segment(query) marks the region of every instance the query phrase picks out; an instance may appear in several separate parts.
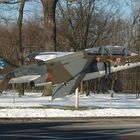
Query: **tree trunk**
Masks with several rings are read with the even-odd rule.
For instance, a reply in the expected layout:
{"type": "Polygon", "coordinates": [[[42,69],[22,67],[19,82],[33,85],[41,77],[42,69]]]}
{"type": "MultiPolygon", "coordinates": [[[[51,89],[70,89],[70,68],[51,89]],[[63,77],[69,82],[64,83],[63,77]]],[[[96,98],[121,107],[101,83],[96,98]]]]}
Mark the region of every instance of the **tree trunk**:
{"type": "MultiPolygon", "coordinates": [[[[23,16],[23,12],[26,0],[21,0],[19,11],[19,15],[17,21],[17,43],[18,53],[17,51],[18,55],[17,53],[19,64],[19,66],[22,66],[24,63],[23,53],[22,38],[22,26],[23,16]]],[[[20,96],[24,95],[24,84],[19,84],[18,88],[19,96],[20,96]]]]}
{"type": "Polygon", "coordinates": [[[23,57],[23,53],[22,38],[22,28],[23,14],[24,7],[26,0],[22,0],[20,4],[19,13],[19,15],[17,21],[17,41],[18,53],[17,51],[18,54],[19,66],[23,65],[23,60],[24,62],[23,57]]]}
{"type": "Polygon", "coordinates": [[[54,51],[58,50],[56,48],[56,28],[55,17],[55,13],[56,5],[58,1],[59,0],[41,0],[43,6],[44,18],[44,22],[45,38],[45,51],[54,51]]]}

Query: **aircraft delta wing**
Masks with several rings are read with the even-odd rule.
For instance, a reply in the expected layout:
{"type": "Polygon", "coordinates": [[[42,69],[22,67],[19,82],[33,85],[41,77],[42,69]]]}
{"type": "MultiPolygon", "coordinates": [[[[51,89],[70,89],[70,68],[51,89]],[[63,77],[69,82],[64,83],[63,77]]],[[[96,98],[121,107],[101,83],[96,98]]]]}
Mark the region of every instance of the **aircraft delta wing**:
{"type": "Polygon", "coordinates": [[[28,59],[31,60],[32,59],[41,60],[45,62],[46,61],[56,58],[67,55],[74,53],[75,52],[34,52],[32,53],[27,56],[26,57],[27,61],[28,59]]]}

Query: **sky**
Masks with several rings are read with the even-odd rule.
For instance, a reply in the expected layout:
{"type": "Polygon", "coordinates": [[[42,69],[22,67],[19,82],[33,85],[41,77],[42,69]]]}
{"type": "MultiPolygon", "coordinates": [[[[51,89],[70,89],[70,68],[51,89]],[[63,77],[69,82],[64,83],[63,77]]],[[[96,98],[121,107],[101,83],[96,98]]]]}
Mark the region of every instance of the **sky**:
{"type": "MultiPolygon", "coordinates": [[[[99,6],[102,6],[103,4],[107,5],[108,9],[111,7],[111,2],[113,2],[114,3],[112,11],[114,10],[114,11],[118,8],[120,8],[120,16],[124,18],[130,18],[130,17],[132,13],[132,9],[130,9],[134,7],[134,3],[133,5],[132,3],[137,0],[108,0],[108,2],[107,4],[107,0],[100,0],[100,2],[98,1],[99,2],[99,6]]],[[[40,0],[32,0],[31,2],[27,2],[25,6],[24,17],[26,19],[31,19],[33,16],[37,18],[41,18],[39,17],[42,16],[42,6],[40,2],[40,0]]],[[[9,19],[16,19],[18,15],[18,12],[15,10],[19,8],[16,6],[12,6],[13,10],[9,11],[8,8],[10,6],[6,7],[3,5],[1,6],[0,7],[0,17],[7,17],[9,19]]],[[[60,0],[62,2],[66,0],[60,0]]],[[[139,7],[138,3],[136,6],[139,7]]]]}
{"type": "Polygon", "coordinates": [[[131,4],[129,1],[131,0],[118,0],[120,1],[120,5],[122,10],[122,12],[124,15],[124,17],[126,17],[130,16],[132,11],[130,6],[131,4]]]}
{"type": "Polygon", "coordinates": [[[132,0],[132,2],[133,1],[132,3],[131,1],[131,0],[109,0],[108,1],[104,0],[100,0],[101,4],[99,5],[102,5],[103,1],[105,1],[107,5],[106,8],[107,10],[111,10],[109,9],[112,8],[111,11],[114,12],[112,13],[117,12],[115,11],[119,9],[120,17],[125,18],[130,18],[132,13],[132,8],[135,6],[133,5],[134,1],[134,0],[132,0]]]}

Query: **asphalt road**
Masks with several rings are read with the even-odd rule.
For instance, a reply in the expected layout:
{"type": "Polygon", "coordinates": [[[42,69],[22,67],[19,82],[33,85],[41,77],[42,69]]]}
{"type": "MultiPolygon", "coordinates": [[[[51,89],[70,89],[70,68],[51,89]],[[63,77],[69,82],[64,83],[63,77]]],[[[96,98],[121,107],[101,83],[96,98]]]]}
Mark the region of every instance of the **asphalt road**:
{"type": "Polygon", "coordinates": [[[75,119],[68,118],[70,119],[40,119],[42,120],[36,119],[22,119],[14,120],[16,119],[8,120],[0,119],[0,140],[9,140],[13,139],[18,140],[16,139],[22,140],[26,140],[30,139],[37,140],[35,139],[44,140],[95,140],[133,140],[140,140],[140,118],[115,118],[103,119],[99,118],[97,119],[93,118],[75,119]]]}

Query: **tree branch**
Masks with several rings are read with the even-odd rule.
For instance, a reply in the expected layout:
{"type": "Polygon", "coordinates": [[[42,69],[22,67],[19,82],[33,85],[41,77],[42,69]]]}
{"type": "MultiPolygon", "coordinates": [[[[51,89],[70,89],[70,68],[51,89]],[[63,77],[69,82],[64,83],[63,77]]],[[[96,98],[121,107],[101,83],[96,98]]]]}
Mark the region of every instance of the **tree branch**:
{"type": "MultiPolygon", "coordinates": [[[[21,0],[15,0],[17,1],[12,0],[14,1],[8,0],[1,0],[0,3],[1,4],[17,4],[21,2],[21,0]]],[[[30,0],[25,0],[28,1],[30,0]]]]}

